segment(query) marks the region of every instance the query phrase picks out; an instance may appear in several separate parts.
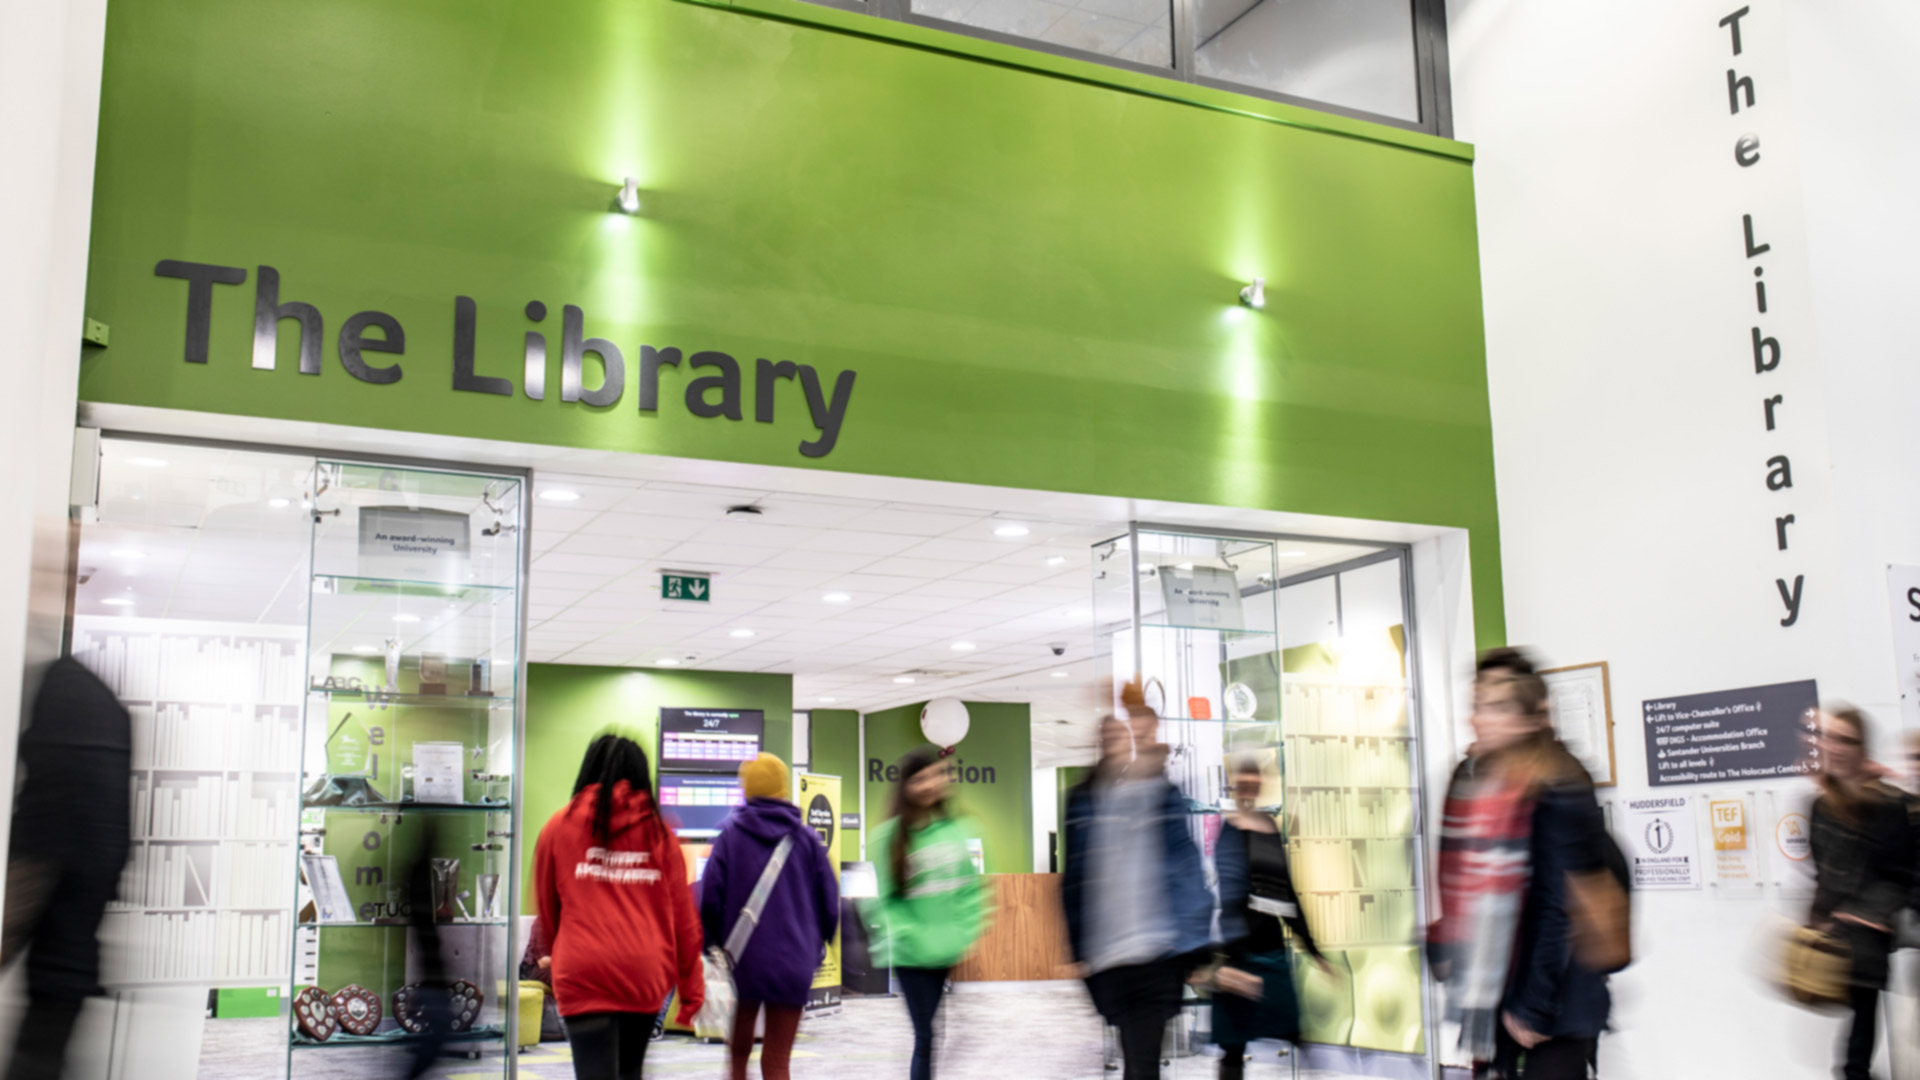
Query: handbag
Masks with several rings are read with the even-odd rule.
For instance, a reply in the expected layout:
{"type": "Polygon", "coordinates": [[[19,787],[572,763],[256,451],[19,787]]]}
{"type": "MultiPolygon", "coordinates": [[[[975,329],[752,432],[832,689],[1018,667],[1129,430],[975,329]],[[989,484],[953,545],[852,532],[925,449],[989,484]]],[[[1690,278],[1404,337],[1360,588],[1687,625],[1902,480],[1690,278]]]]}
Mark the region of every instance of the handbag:
{"type": "Polygon", "coordinates": [[[776,847],[727,938],[723,948],[707,948],[703,974],[705,997],[703,1005],[693,1022],[696,1038],[727,1041],[732,1035],[737,999],[732,973],[733,967],[748,945],[771,893],[791,851],[792,839],[790,835],[782,838],[776,847]]]}
{"type": "Polygon", "coordinates": [[[1783,943],[1777,980],[1780,987],[1790,998],[1803,1005],[1817,1008],[1846,1004],[1851,980],[1851,949],[1839,936],[1805,926],[1795,926],[1788,933],[1783,943]]]}

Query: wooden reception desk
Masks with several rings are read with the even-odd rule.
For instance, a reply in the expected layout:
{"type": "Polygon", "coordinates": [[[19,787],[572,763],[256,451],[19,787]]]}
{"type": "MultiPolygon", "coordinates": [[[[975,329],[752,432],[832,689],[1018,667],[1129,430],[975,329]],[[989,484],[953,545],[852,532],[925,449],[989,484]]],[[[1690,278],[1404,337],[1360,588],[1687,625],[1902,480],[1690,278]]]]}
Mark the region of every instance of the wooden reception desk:
{"type": "Polygon", "coordinates": [[[993,911],[991,924],[974,950],[952,973],[955,981],[1032,981],[1071,977],[1065,969],[1071,963],[1066,928],[1060,904],[1060,874],[997,874],[985,876],[993,911]]]}

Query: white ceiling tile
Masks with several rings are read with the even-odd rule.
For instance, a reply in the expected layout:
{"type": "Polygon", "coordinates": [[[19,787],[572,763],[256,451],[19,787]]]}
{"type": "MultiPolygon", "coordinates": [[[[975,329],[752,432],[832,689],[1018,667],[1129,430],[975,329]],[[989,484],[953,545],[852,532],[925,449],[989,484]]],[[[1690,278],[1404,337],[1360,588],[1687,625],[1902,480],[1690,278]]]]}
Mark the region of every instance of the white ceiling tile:
{"type": "Polygon", "coordinates": [[[555,550],[541,556],[533,562],[533,570],[536,575],[551,572],[555,572],[593,575],[604,580],[611,580],[627,573],[635,568],[635,559],[577,554],[555,550]]]}
{"type": "Polygon", "coordinates": [[[589,509],[571,509],[542,504],[533,510],[530,521],[535,533],[570,532],[577,530],[595,518],[600,511],[589,509]]]}
{"type": "Polygon", "coordinates": [[[684,541],[700,533],[709,523],[703,520],[614,512],[610,512],[597,516],[578,531],[589,535],[684,541]]]}
{"type": "Polygon", "coordinates": [[[536,569],[531,575],[530,592],[537,596],[541,592],[547,589],[556,589],[585,592],[594,590],[604,584],[606,580],[605,575],[562,572],[558,570],[544,570],[536,569]]]}
{"type": "Polygon", "coordinates": [[[975,564],[967,562],[895,556],[874,562],[863,569],[864,574],[931,580],[946,578],[975,564]]]}
{"type": "Polygon", "coordinates": [[[711,524],[724,520],[729,507],[752,502],[754,495],[723,489],[673,491],[649,486],[633,492],[612,509],[619,514],[703,520],[711,524]]]}
{"type": "Polygon", "coordinates": [[[765,523],[758,518],[745,518],[736,515],[708,526],[693,538],[699,542],[787,549],[807,547],[809,543],[826,534],[826,530],[765,523]]]}
{"type": "Polygon", "coordinates": [[[800,546],[807,549],[843,551],[867,554],[877,557],[896,554],[923,541],[913,536],[852,530],[824,530],[811,541],[800,546]]]}
{"type": "Polygon", "coordinates": [[[781,553],[781,549],[738,545],[724,545],[693,541],[676,546],[659,557],[669,569],[698,570],[726,567],[753,567],[781,553]]]}
{"type": "Polygon", "coordinates": [[[968,581],[942,580],[928,582],[911,591],[908,595],[919,595],[953,597],[965,599],[982,599],[1007,592],[1009,587],[1004,584],[968,581]]]}
{"type": "Polygon", "coordinates": [[[903,555],[910,558],[936,560],[947,560],[965,563],[982,563],[994,561],[1005,556],[1010,548],[1017,546],[1005,541],[996,542],[988,541],[948,539],[933,539],[909,549],[903,555]]]}
{"type": "Polygon", "coordinates": [[[827,550],[787,550],[767,559],[762,565],[769,568],[807,570],[838,573],[846,573],[860,570],[875,560],[875,556],[863,553],[827,550]]]}
{"type": "Polygon", "coordinates": [[[969,567],[952,575],[955,580],[994,582],[1009,584],[1035,584],[1047,581],[1057,576],[1054,570],[1038,564],[987,563],[969,567]]]}
{"type": "Polygon", "coordinates": [[[905,534],[933,538],[984,520],[984,515],[956,515],[892,509],[888,508],[870,511],[848,521],[848,527],[864,531],[905,534]]]}
{"type": "Polygon", "coordinates": [[[614,557],[637,561],[653,558],[674,546],[674,540],[653,539],[578,532],[563,539],[550,550],[560,554],[614,557]]]}

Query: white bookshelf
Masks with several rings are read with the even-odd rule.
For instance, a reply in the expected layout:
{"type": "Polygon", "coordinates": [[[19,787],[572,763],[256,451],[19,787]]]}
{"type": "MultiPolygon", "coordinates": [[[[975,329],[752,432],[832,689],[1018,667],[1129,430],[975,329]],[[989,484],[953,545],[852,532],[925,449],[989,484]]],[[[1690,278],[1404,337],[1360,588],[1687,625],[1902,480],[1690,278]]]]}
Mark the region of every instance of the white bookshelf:
{"type": "Polygon", "coordinates": [[[288,978],[296,873],[300,725],[305,664],[305,627],[83,616],[76,617],[71,653],[103,679],[128,708],[133,720],[132,853],[102,933],[111,948],[104,981],[110,986],[284,986],[288,978]]]}

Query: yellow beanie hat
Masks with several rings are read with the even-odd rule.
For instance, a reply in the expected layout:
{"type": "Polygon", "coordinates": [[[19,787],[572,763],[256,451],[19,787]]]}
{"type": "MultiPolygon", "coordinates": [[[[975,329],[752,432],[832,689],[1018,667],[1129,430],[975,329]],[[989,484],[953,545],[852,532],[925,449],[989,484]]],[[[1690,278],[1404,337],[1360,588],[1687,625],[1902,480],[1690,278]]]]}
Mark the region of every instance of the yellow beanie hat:
{"type": "Polygon", "coordinates": [[[780,799],[789,799],[789,772],[785,763],[770,753],[762,752],[755,759],[741,763],[738,773],[744,796],[748,798],[758,797],[780,799]]]}

